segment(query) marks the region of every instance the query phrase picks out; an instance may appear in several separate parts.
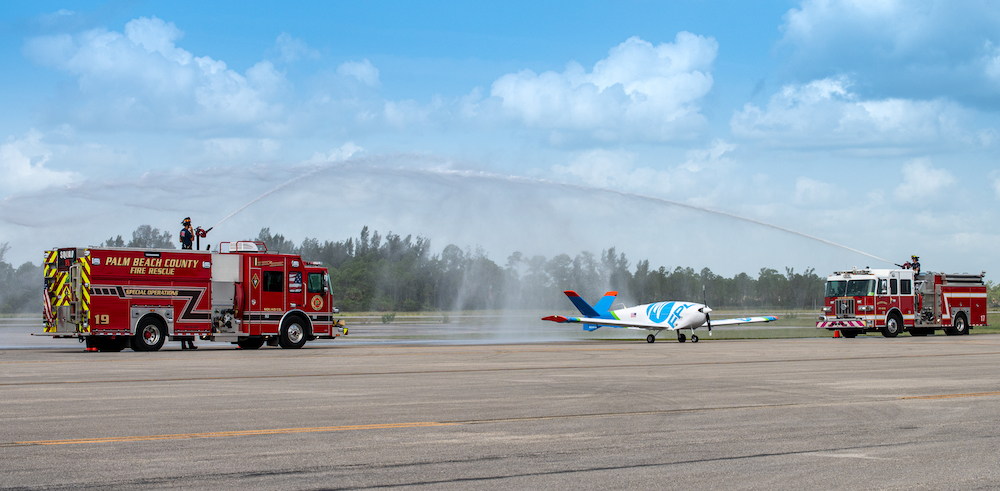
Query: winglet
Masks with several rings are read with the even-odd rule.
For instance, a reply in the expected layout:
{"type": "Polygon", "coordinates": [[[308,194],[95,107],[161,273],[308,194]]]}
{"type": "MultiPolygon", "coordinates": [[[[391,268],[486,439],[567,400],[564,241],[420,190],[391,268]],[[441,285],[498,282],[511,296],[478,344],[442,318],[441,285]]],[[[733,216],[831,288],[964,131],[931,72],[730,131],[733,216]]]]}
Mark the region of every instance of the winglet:
{"type": "Polygon", "coordinates": [[[563,323],[564,322],[568,322],[568,318],[564,316],[558,315],[554,315],[552,316],[547,316],[542,318],[541,320],[548,321],[563,323]]]}

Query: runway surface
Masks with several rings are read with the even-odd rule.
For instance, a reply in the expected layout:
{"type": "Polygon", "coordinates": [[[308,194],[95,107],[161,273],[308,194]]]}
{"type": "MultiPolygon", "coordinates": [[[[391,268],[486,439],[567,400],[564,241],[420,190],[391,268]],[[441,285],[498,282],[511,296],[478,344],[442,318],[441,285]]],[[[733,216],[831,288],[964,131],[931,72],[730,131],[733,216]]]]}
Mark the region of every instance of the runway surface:
{"type": "Polygon", "coordinates": [[[1000,485],[1000,334],[895,338],[748,340],[693,343],[608,341],[459,345],[429,344],[311,344],[301,351],[272,348],[250,351],[205,342],[198,351],[180,351],[174,342],[157,353],[87,353],[77,346],[0,350],[0,489],[148,489],[171,488],[266,489],[353,489],[406,487],[429,489],[568,489],[994,489],[1000,485]]]}

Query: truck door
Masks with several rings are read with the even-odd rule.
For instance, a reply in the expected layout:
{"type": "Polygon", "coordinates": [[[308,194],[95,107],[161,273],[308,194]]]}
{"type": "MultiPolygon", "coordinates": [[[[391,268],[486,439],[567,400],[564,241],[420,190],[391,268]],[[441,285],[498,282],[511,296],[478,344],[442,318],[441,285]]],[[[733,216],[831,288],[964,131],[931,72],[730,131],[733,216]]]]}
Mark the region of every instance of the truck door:
{"type": "MultiPolygon", "coordinates": [[[[319,271],[307,271],[306,284],[306,310],[312,316],[322,313],[329,312],[327,289],[325,281],[324,273],[319,271]]],[[[322,321],[313,323],[314,334],[329,334],[329,328],[326,322],[330,321],[328,316],[318,316],[322,321]]]]}
{"type": "MultiPolygon", "coordinates": [[[[889,304],[890,310],[894,308],[902,311],[899,294],[899,281],[896,273],[892,273],[889,279],[889,304]]],[[[904,316],[903,323],[906,326],[906,319],[904,316]]]]}

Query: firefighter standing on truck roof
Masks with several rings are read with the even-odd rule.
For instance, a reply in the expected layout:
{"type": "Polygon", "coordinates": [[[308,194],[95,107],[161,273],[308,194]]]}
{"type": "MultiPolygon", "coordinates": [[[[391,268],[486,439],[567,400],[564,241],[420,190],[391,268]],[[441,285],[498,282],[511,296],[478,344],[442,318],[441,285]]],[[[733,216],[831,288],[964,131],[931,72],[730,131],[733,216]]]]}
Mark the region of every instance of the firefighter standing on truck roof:
{"type": "Polygon", "coordinates": [[[912,269],[916,275],[920,273],[920,268],[919,257],[915,255],[911,256],[911,261],[905,263],[901,265],[898,264],[896,265],[904,269],[912,269]]]}
{"type": "MultiPolygon", "coordinates": [[[[180,232],[180,241],[183,249],[191,250],[194,233],[192,229],[190,217],[186,217],[182,222],[182,226],[184,227],[180,232]]],[[[189,337],[181,338],[181,344],[182,350],[191,349],[197,349],[193,342],[194,338],[193,336],[189,337]]]]}
{"type": "Polygon", "coordinates": [[[180,232],[180,241],[182,245],[182,249],[188,250],[192,249],[192,242],[194,238],[194,234],[191,225],[191,221],[190,217],[186,217],[182,222],[183,229],[180,232]]]}

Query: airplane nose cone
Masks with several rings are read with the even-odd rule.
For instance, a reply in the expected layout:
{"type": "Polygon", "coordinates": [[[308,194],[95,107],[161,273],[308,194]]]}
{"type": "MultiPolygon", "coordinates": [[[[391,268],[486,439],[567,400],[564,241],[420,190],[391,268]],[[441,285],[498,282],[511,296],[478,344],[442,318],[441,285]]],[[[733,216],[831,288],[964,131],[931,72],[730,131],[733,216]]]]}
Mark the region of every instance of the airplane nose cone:
{"type": "Polygon", "coordinates": [[[699,310],[703,313],[707,314],[713,311],[712,310],[712,309],[706,306],[705,306],[700,309],[699,310]]]}

